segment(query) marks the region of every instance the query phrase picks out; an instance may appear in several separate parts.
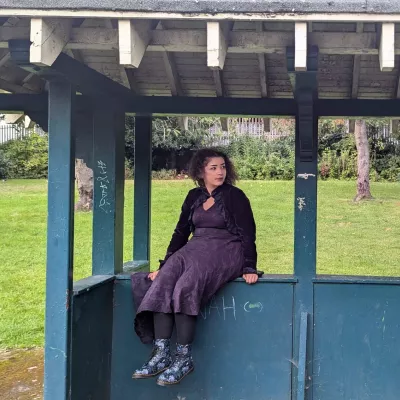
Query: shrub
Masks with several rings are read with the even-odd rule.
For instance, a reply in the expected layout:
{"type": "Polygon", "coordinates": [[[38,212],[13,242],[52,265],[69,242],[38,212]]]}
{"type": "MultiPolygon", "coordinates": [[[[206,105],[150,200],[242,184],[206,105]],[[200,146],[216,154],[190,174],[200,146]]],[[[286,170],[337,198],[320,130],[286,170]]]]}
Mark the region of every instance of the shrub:
{"type": "Polygon", "coordinates": [[[0,179],[5,179],[9,177],[9,170],[11,166],[11,163],[6,154],[3,150],[0,150],[0,179]]]}
{"type": "Polygon", "coordinates": [[[47,178],[48,162],[48,136],[46,135],[42,136],[35,133],[22,138],[10,141],[2,145],[0,148],[5,154],[5,158],[9,160],[7,171],[8,178],[25,178],[34,179],[47,178]]]}
{"type": "Polygon", "coordinates": [[[177,174],[176,170],[170,170],[162,169],[159,171],[153,171],[152,174],[152,179],[159,180],[171,180],[176,178],[177,174]]]}

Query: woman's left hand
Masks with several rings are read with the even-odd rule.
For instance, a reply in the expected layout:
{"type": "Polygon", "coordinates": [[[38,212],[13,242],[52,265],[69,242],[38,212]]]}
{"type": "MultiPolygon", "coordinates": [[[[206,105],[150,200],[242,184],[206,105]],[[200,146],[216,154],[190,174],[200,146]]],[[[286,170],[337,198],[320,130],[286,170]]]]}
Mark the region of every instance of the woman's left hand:
{"type": "Polygon", "coordinates": [[[253,284],[257,282],[258,280],[258,275],[256,274],[244,274],[243,277],[245,280],[247,284],[253,284]]]}

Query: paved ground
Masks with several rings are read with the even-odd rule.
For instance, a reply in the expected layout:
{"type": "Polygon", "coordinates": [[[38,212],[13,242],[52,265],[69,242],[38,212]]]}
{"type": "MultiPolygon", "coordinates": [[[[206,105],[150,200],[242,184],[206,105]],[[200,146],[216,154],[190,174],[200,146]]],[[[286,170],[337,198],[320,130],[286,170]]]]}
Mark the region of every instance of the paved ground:
{"type": "Polygon", "coordinates": [[[34,348],[25,350],[14,350],[8,351],[0,350],[0,400],[25,400],[42,399],[43,371],[43,349],[34,348]]]}

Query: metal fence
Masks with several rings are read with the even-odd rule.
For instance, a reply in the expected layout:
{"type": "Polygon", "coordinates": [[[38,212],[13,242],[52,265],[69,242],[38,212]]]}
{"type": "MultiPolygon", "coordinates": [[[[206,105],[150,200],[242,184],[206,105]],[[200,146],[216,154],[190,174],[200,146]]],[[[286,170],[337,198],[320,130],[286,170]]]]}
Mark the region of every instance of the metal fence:
{"type": "MultiPolygon", "coordinates": [[[[235,119],[230,119],[228,125],[229,129],[228,132],[222,130],[221,126],[217,125],[213,126],[209,131],[211,138],[211,144],[216,146],[221,145],[228,145],[231,141],[243,136],[246,136],[254,138],[262,138],[268,141],[286,137],[294,133],[294,129],[293,120],[288,120],[280,119],[278,124],[273,123],[270,119],[270,129],[267,133],[265,131],[263,118],[239,118],[235,119]],[[279,126],[279,129],[275,128],[279,126]]],[[[392,144],[398,145],[400,144],[400,140],[395,138],[391,130],[390,123],[380,125],[378,128],[367,125],[367,132],[369,137],[376,139],[380,138],[392,144]]],[[[349,129],[349,125],[347,122],[347,129],[349,129]]]]}
{"type": "Polygon", "coordinates": [[[396,139],[391,131],[390,124],[386,124],[381,126],[377,129],[370,126],[367,126],[367,128],[368,136],[375,139],[383,139],[388,142],[395,145],[399,145],[400,144],[400,140],[396,139]]]}
{"type": "Polygon", "coordinates": [[[22,139],[20,138],[26,137],[34,133],[41,135],[43,135],[46,133],[38,126],[31,128],[26,128],[23,126],[16,124],[4,124],[0,126],[0,144],[6,143],[11,140],[22,139]]]}
{"type": "Polygon", "coordinates": [[[286,137],[293,133],[293,129],[286,123],[286,128],[281,126],[278,130],[270,119],[270,129],[266,132],[263,118],[236,118],[234,119],[229,119],[228,127],[229,127],[228,131],[223,131],[220,125],[216,125],[211,128],[209,132],[211,137],[212,145],[218,146],[219,145],[228,145],[231,141],[240,137],[247,136],[253,138],[262,138],[267,141],[286,137]]]}

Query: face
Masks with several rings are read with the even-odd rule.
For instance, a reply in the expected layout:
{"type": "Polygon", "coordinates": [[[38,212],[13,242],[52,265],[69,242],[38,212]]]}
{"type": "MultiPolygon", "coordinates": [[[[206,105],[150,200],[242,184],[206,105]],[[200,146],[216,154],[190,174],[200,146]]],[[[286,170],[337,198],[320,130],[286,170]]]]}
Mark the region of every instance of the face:
{"type": "Polygon", "coordinates": [[[203,177],[204,182],[207,187],[216,187],[221,186],[224,182],[226,178],[226,167],[224,158],[220,157],[216,157],[214,158],[210,158],[207,164],[204,168],[203,177]]]}

